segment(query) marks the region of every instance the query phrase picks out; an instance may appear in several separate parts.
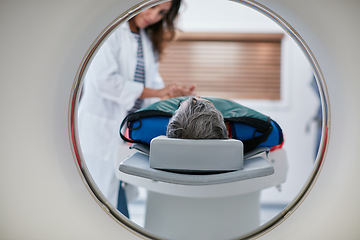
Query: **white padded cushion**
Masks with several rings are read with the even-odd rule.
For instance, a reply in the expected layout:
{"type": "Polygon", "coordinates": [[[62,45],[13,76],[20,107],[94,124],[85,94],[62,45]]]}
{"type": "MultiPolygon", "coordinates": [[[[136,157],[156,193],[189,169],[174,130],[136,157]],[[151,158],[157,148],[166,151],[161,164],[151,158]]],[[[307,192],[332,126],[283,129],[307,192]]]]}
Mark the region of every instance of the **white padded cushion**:
{"type": "Polygon", "coordinates": [[[243,169],[235,171],[213,174],[184,174],[171,172],[150,168],[149,163],[149,156],[140,152],[136,152],[121,163],[119,167],[120,172],[131,175],[156,181],[184,185],[207,185],[227,183],[232,182],[266,176],[273,174],[274,170],[273,166],[262,157],[254,157],[244,161],[243,169]]]}
{"type": "Polygon", "coordinates": [[[178,172],[222,172],[239,170],[243,168],[243,144],[240,140],[230,139],[223,140],[217,139],[208,139],[204,140],[182,139],[168,138],[165,136],[160,136],[153,139],[150,144],[150,168],[178,172]]]}

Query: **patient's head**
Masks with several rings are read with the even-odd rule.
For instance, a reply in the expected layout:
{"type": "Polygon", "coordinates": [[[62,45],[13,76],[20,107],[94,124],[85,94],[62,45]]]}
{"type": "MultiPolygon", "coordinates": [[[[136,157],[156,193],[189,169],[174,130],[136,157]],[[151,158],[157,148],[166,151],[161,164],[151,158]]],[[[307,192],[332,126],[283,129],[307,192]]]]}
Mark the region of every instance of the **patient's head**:
{"type": "Polygon", "coordinates": [[[227,129],[222,115],[215,107],[210,101],[197,97],[192,97],[182,102],[169,122],[167,129],[167,136],[170,138],[193,139],[228,139],[228,134],[227,129]]]}

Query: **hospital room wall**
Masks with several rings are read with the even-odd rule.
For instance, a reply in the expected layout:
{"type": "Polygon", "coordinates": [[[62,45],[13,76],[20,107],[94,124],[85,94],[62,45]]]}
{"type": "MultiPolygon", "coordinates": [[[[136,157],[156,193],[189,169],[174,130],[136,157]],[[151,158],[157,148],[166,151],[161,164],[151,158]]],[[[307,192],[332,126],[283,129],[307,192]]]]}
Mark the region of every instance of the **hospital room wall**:
{"type": "MultiPolygon", "coordinates": [[[[277,189],[273,188],[263,191],[262,198],[263,203],[281,204],[290,202],[298,193],[306,181],[312,169],[315,157],[316,135],[316,124],[310,120],[316,115],[320,102],[314,90],[311,86],[312,76],[312,70],[306,58],[303,53],[291,37],[285,34],[282,44],[281,81],[281,101],[236,99],[240,103],[259,111],[270,116],[279,123],[284,132],[285,140],[284,148],[287,150],[289,165],[288,177],[286,183],[282,185],[282,191],[278,193],[277,189]],[[310,132],[305,130],[310,128],[310,132]]],[[[283,29],[267,17],[250,8],[231,1],[217,0],[200,0],[192,1],[186,0],[179,21],[179,26],[182,31],[189,32],[238,32],[285,33],[283,29]]]]}

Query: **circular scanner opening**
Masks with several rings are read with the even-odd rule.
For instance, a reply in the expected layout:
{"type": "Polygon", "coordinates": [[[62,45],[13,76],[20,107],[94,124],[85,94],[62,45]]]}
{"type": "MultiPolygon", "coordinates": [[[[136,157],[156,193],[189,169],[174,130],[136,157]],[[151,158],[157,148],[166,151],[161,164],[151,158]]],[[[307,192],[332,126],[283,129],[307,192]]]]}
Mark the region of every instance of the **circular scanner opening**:
{"type": "MultiPolygon", "coordinates": [[[[283,30],[286,35],[285,42],[293,41],[304,56],[308,63],[312,71],[313,80],[315,92],[319,100],[319,113],[320,117],[317,120],[319,138],[314,141],[315,145],[311,168],[306,174],[305,180],[297,186],[295,193],[291,193],[292,199],[290,200],[286,199],[286,205],[282,207],[278,212],[273,213],[269,219],[258,227],[238,234],[236,238],[240,239],[260,236],[274,228],[291,215],[304,200],[314,184],[320,172],[326,153],[329,137],[329,124],[330,120],[329,103],[324,77],[314,55],[300,35],[283,18],[271,10],[260,4],[254,1],[238,1],[229,3],[235,4],[239,3],[237,11],[242,11],[241,8],[246,8],[269,19],[283,30]]],[[[85,76],[91,62],[100,47],[117,28],[142,11],[165,1],[144,1],[123,13],[102,32],[89,49],[83,61],[80,66],[78,73],[75,79],[74,90],[71,96],[71,103],[70,118],[72,143],[78,167],[86,184],[87,187],[101,207],[108,212],[113,219],[121,224],[143,236],[153,239],[160,238],[161,234],[147,230],[142,224],[121,214],[117,209],[101,191],[91,175],[86,165],[86,160],[82,155],[77,128],[77,114],[85,76]]],[[[281,112],[288,108],[294,102],[286,91],[291,91],[291,84],[286,79],[290,77],[286,73],[281,75],[281,99],[273,101],[253,101],[245,100],[245,102],[256,107],[264,103],[265,107],[259,107],[260,109],[271,113],[274,108],[281,112]]],[[[293,61],[286,54],[282,53],[283,62],[282,69],[287,65],[286,61],[293,61]]],[[[287,133],[285,130],[285,149],[291,138],[287,138],[287,133]]],[[[215,1],[214,4],[229,4],[227,1],[215,1]]],[[[310,129],[316,124],[310,121],[307,125],[310,129]]],[[[190,12],[191,3],[188,0],[186,6],[190,12]]],[[[180,18],[180,23],[182,22],[186,29],[186,21],[180,18]]],[[[293,169],[291,161],[289,162],[289,169],[293,169]]],[[[271,192],[266,194],[271,195],[271,192]]]]}

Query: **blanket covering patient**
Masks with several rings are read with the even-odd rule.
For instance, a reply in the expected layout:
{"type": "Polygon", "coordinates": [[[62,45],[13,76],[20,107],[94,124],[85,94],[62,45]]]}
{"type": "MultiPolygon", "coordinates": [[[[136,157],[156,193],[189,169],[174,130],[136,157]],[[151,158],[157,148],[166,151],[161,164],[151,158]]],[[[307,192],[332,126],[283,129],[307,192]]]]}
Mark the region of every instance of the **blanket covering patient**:
{"type": "Polygon", "coordinates": [[[281,148],[284,142],[283,134],[281,128],[274,120],[267,116],[233,101],[214,97],[179,97],[160,101],[129,114],[120,125],[120,135],[123,140],[130,143],[138,143],[149,148],[153,138],[166,134],[168,138],[192,139],[236,139],[243,142],[245,153],[259,147],[267,147],[271,149],[281,148]]]}
{"type": "Polygon", "coordinates": [[[167,131],[166,135],[170,138],[191,139],[228,139],[228,131],[224,119],[222,115],[209,100],[198,97],[191,97],[186,100],[182,102],[179,107],[171,118],[167,127],[167,131]]]}

